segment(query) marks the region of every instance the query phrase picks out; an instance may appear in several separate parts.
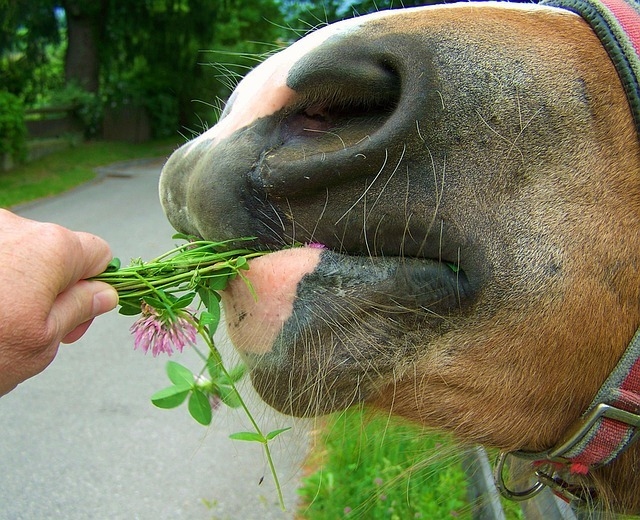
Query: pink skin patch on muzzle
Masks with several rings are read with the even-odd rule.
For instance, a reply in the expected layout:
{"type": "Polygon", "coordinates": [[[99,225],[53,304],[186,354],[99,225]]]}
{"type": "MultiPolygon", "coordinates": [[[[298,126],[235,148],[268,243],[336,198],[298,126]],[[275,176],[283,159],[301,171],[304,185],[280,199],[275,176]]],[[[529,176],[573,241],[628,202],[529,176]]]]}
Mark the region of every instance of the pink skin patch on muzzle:
{"type": "Polygon", "coordinates": [[[239,353],[255,354],[264,354],[270,352],[277,337],[286,322],[292,315],[298,284],[305,275],[314,271],[319,264],[322,249],[315,247],[301,247],[276,252],[251,260],[250,269],[242,274],[250,283],[251,287],[240,277],[235,278],[222,293],[222,297],[229,336],[239,353]]]}
{"type": "MultiPolygon", "coordinates": [[[[287,86],[287,77],[293,65],[332,36],[344,34],[361,26],[362,18],[355,17],[335,23],[314,31],[271,57],[247,74],[237,86],[231,97],[220,121],[213,127],[185,145],[184,150],[185,156],[202,144],[215,145],[241,128],[248,127],[257,119],[271,115],[293,102],[297,94],[287,86]]],[[[394,11],[382,11],[367,16],[366,20],[386,16],[394,11]]]]}

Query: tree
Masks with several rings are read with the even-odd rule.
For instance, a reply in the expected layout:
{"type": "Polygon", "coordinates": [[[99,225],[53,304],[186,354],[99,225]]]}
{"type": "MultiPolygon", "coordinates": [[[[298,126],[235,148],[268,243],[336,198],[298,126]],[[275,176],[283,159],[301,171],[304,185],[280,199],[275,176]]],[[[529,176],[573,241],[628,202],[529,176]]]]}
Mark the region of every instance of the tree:
{"type": "Polygon", "coordinates": [[[267,19],[279,20],[281,15],[274,0],[254,0],[249,7],[246,2],[235,1],[187,0],[159,0],[149,1],[109,0],[107,23],[102,49],[103,81],[106,93],[113,103],[145,104],[157,116],[168,107],[169,98],[175,101],[181,124],[190,125],[197,121],[197,116],[210,121],[211,108],[207,103],[227,94],[222,83],[215,85],[215,71],[202,63],[207,49],[234,49],[238,41],[257,40],[270,42],[277,38],[279,28],[267,19]],[[194,100],[201,100],[205,103],[194,104],[194,100]]]}
{"type": "Polygon", "coordinates": [[[62,7],[64,8],[66,23],[67,46],[65,60],[65,81],[76,85],[89,92],[97,92],[100,84],[100,66],[99,51],[100,43],[103,38],[103,21],[107,13],[108,0],[95,0],[88,2],[81,0],[62,0],[62,7]]]}
{"type": "MultiPolygon", "coordinates": [[[[42,91],[59,89],[65,83],[76,87],[56,99],[69,99],[80,89],[99,94],[99,99],[108,106],[136,106],[146,108],[155,120],[153,125],[158,129],[177,128],[179,120],[182,124],[192,126],[202,120],[205,125],[211,121],[212,103],[218,97],[226,97],[228,90],[224,83],[216,80],[216,70],[206,65],[207,57],[203,51],[210,49],[239,50],[238,41],[275,41],[279,31],[277,24],[281,17],[276,0],[254,0],[249,7],[243,2],[231,0],[135,0],[20,0],[0,0],[0,71],[2,75],[2,87],[18,95],[29,104],[42,97],[42,91]],[[65,53],[63,72],[56,69],[57,83],[39,84],[37,69],[46,67],[50,56],[51,45],[56,43],[65,53]]],[[[250,43],[244,50],[257,50],[256,43],[250,43]]]]}

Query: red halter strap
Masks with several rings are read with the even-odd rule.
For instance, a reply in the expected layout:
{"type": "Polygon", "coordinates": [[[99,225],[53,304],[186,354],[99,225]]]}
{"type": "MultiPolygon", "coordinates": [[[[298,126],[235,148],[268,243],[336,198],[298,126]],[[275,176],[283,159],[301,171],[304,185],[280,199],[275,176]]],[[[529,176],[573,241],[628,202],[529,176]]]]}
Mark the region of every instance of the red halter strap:
{"type": "MultiPolygon", "coordinates": [[[[578,424],[566,440],[540,459],[566,463],[572,473],[586,474],[591,467],[607,464],[637,439],[640,428],[640,328],[616,368],[605,382],[578,424]]],[[[640,132],[640,2],[636,0],[544,0],[542,4],[567,9],[577,13],[589,23],[607,51],[618,72],[626,93],[639,132],[640,132]]]]}

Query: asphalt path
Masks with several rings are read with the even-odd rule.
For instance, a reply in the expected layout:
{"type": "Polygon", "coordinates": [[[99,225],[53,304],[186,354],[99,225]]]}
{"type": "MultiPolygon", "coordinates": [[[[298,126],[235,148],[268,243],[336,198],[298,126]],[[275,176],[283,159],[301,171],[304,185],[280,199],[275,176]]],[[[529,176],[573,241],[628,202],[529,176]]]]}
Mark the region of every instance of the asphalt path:
{"type": "MultiPolygon", "coordinates": [[[[274,458],[283,489],[287,510],[282,512],[260,445],[227,439],[230,433],[251,429],[240,411],[217,410],[212,425],[204,428],[190,418],[185,407],[165,411],[151,405],[149,396],[166,385],[165,360],[134,351],[129,327],[133,321],[114,312],[97,318],[83,339],[71,345],[61,345],[59,354],[49,368],[0,399],[0,519],[20,520],[141,519],[180,519],[253,520],[294,518],[300,469],[308,450],[308,425],[280,416],[258,401],[247,384],[242,386],[258,421],[265,430],[289,426],[294,428],[273,442],[274,458]]],[[[104,171],[100,179],[57,197],[14,209],[17,214],[37,220],[55,222],[75,230],[89,231],[105,238],[125,264],[131,257],[149,259],[173,247],[172,231],[160,208],[156,187],[162,161],[115,166],[104,171]]],[[[172,358],[195,369],[201,366],[192,351],[172,358]]]]}

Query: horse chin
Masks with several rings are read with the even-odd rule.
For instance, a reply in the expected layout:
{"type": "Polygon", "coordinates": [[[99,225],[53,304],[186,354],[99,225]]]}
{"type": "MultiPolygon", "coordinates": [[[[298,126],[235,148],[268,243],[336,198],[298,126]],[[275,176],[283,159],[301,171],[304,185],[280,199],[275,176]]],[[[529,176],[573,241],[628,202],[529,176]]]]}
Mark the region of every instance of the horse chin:
{"type": "Polygon", "coordinates": [[[345,409],[359,402],[365,401],[370,392],[364,386],[360,386],[354,382],[342,379],[338,381],[329,381],[325,378],[315,377],[311,372],[299,371],[292,372],[286,369],[263,368],[259,360],[251,370],[250,377],[253,386],[263,400],[270,406],[280,412],[287,415],[306,418],[324,415],[345,409]]]}

